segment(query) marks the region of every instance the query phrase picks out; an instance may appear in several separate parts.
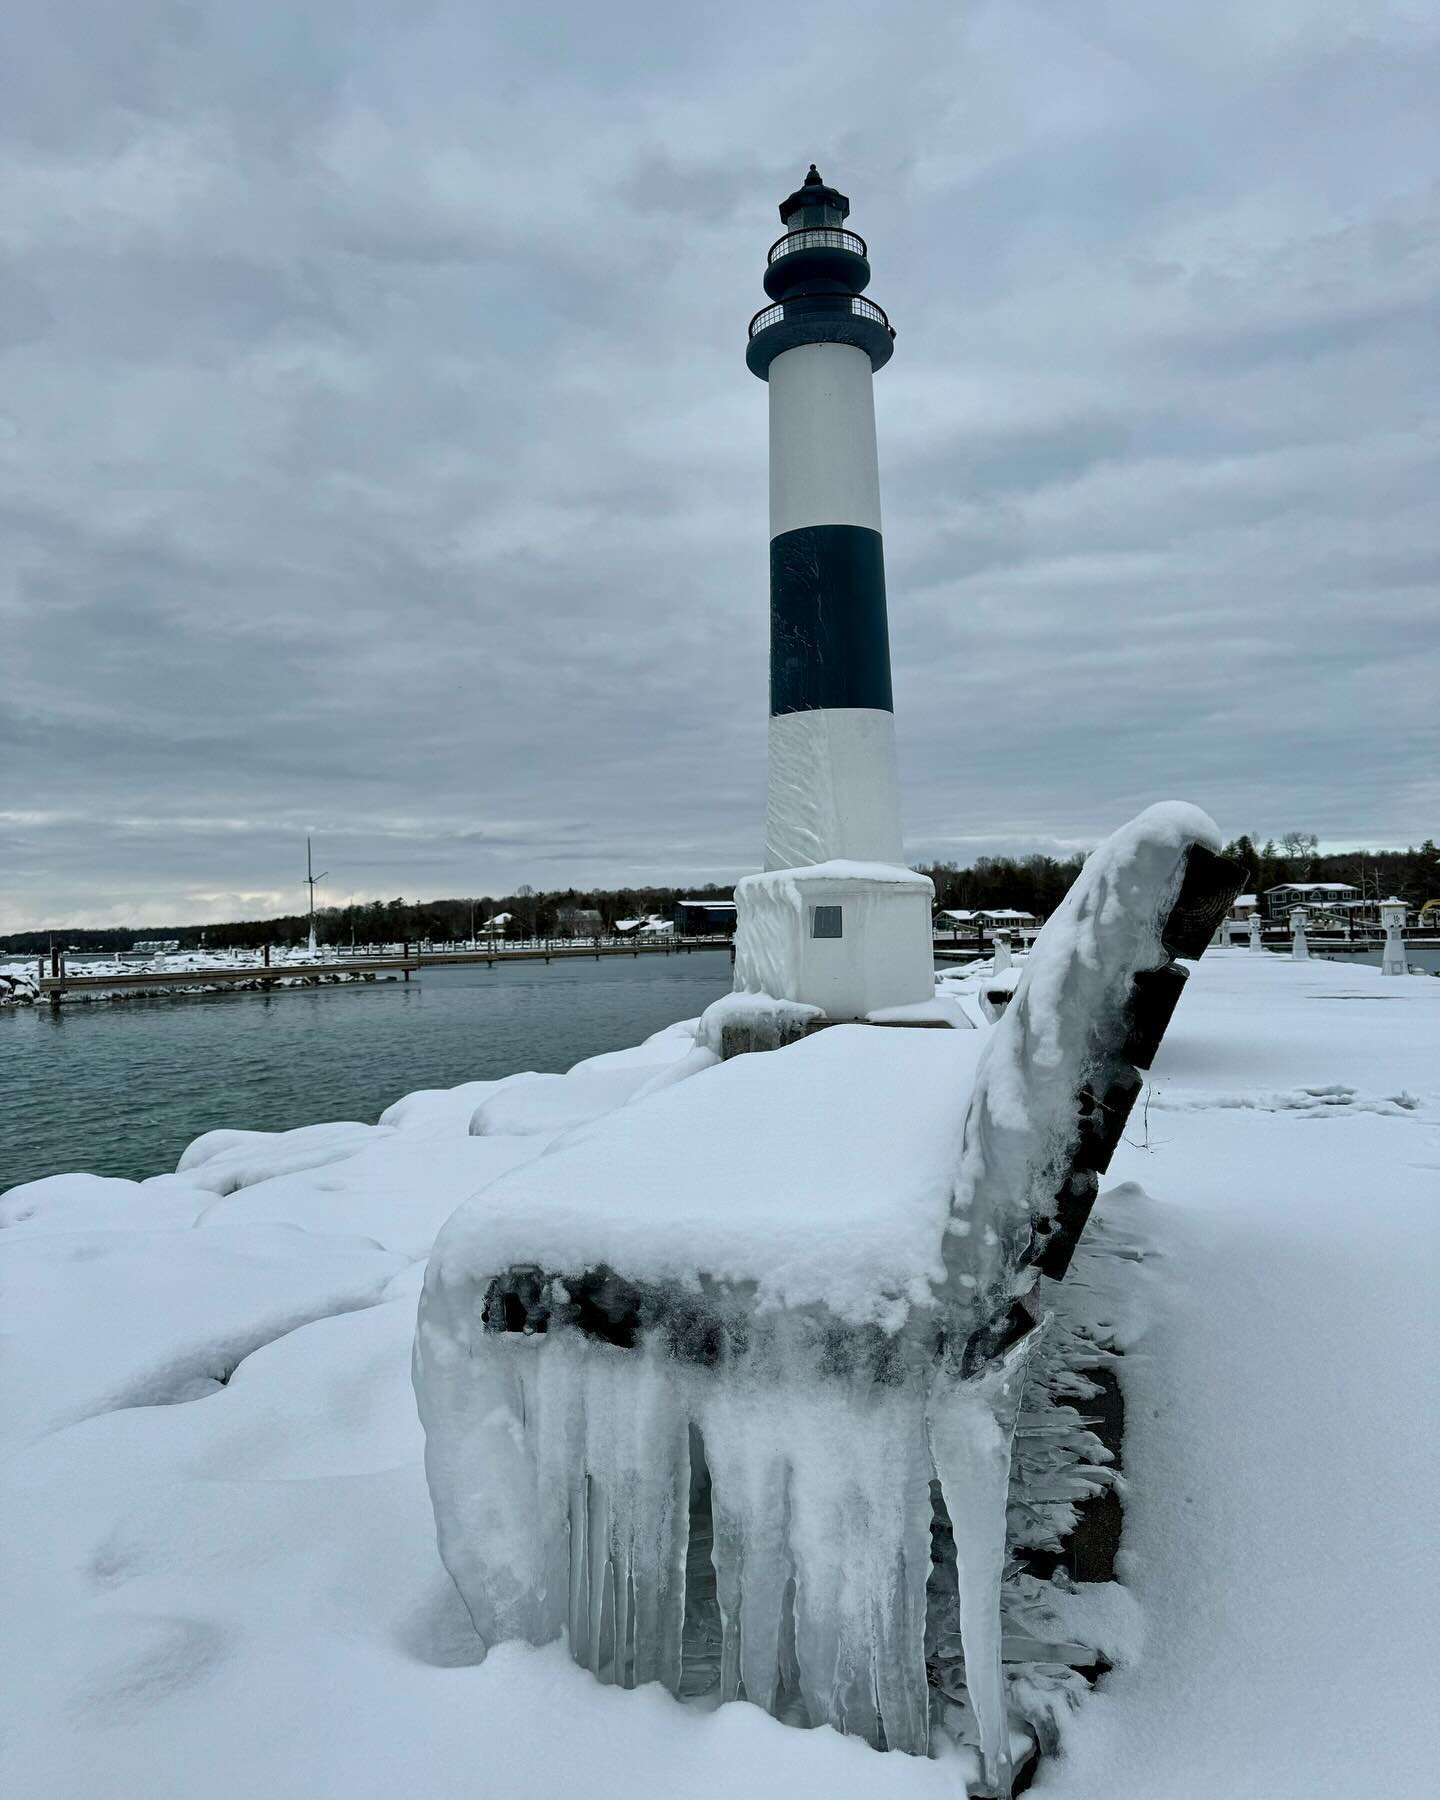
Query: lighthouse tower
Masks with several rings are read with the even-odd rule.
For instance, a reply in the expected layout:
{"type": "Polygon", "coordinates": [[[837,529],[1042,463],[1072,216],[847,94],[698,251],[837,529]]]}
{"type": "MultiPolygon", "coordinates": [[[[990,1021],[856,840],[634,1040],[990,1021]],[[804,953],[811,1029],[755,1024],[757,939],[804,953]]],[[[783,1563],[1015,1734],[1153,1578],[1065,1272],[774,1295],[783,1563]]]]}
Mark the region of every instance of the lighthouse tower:
{"type": "Polygon", "coordinates": [[[785,231],[769,251],[763,286],[772,300],[750,322],[746,364],[769,388],[770,486],[770,713],[764,874],[738,887],[737,986],[817,1006],[828,1018],[851,1018],[933,997],[929,881],[903,868],[872,378],[892,356],[894,335],[883,309],[862,295],[870,279],[867,244],[845,226],[850,202],[811,166],[803,184],[779,206],[785,231]]]}

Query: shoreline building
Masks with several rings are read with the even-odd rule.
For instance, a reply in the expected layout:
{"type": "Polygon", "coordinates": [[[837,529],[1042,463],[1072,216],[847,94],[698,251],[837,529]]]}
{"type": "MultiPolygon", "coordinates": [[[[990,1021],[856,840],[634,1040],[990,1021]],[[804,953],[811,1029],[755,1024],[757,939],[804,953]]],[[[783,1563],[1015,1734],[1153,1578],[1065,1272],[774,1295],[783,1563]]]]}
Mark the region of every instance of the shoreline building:
{"type": "Polygon", "coordinates": [[[1264,897],[1268,917],[1272,920],[1288,917],[1296,906],[1305,906],[1313,912],[1330,911],[1354,901],[1358,895],[1358,889],[1353,884],[1333,882],[1284,882],[1266,890],[1264,897]]]}
{"type": "Polygon", "coordinates": [[[771,302],[750,320],[746,366],[768,385],[770,474],[770,719],[764,869],[737,886],[737,988],[816,1006],[831,1019],[862,1018],[870,1011],[933,998],[929,880],[903,866],[872,377],[893,354],[894,335],[883,309],[863,295],[871,276],[866,240],[845,227],[850,202],[812,166],[800,187],[779,205],[785,232],[770,248],[763,284],[771,302]]]}
{"type": "Polygon", "coordinates": [[[689,936],[734,936],[736,925],[736,903],[732,900],[690,898],[676,901],[671,914],[676,933],[689,936]]]}

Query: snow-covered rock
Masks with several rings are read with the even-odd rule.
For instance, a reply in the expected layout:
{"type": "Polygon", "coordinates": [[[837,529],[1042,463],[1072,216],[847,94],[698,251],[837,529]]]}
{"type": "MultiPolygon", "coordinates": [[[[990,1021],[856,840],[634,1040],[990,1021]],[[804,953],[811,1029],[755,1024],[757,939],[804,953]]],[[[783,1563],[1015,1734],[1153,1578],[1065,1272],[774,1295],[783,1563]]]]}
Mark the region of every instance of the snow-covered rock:
{"type": "Polygon", "coordinates": [[[342,1160],[386,1133],[390,1128],[346,1121],[301,1127],[277,1133],[249,1130],[213,1130],[194,1140],[181,1155],[176,1170],[193,1185],[221,1196],[293,1171],[311,1169],[342,1160]]]}
{"type": "Polygon", "coordinates": [[[222,1386],[240,1361],[262,1345],[312,1319],[372,1303],[405,1261],[361,1238],[311,1234],[287,1224],[238,1229],[43,1232],[22,1230],[0,1233],[0,1273],[4,1326],[0,1342],[0,1446],[23,1444],[55,1428],[116,1408],[173,1404],[222,1386]]]}

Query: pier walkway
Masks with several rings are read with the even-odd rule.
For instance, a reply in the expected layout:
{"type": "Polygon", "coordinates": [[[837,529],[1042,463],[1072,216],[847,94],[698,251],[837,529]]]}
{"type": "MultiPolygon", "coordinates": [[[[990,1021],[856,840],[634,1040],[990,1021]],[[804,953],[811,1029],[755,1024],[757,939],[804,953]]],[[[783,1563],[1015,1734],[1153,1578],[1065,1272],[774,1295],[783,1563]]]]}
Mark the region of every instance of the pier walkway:
{"type": "Polygon", "coordinates": [[[86,991],[163,992],[169,990],[218,987],[273,988],[283,983],[334,980],[340,977],[398,975],[406,980],[426,968],[461,965],[493,966],[526,960],[549,962],[577,958],[672,956],[731,947],[731,939],[722,935],[670,939],[666,941],[632,940],[589,942],[557,941],[467,949],[410,950],[397,954],[361,954],[312,963],[287,962],[228,964],[186,969],[153,969],[106,973],[71,973],[61,965],[58,972],[39,976],[40,996],[59,1006],[67,993],[86,991]]]}

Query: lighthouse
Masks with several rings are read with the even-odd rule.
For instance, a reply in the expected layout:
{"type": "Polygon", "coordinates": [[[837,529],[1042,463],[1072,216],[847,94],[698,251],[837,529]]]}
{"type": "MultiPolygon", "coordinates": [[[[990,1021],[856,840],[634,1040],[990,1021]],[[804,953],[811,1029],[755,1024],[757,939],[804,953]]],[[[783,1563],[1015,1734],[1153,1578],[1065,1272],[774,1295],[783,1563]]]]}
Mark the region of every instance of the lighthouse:
{"type": "Polygon", "coordinates": [[[872,377],[892,356],[895,337],[883,308],[864,295],[871,275],[867,242],[845,226],[850,202],[812,166],[802,184],[779,205],[784,232],[769,249],[764,279],[769,302],[750,321],[746,357],[750,371],[768,384],[770,479],[770,714],[763,875],[746,878],[737,888],[737,988],[815,1007],[829,1019],[852,1019],[934,997],[929,882],[903,866],[872,377]]]}

